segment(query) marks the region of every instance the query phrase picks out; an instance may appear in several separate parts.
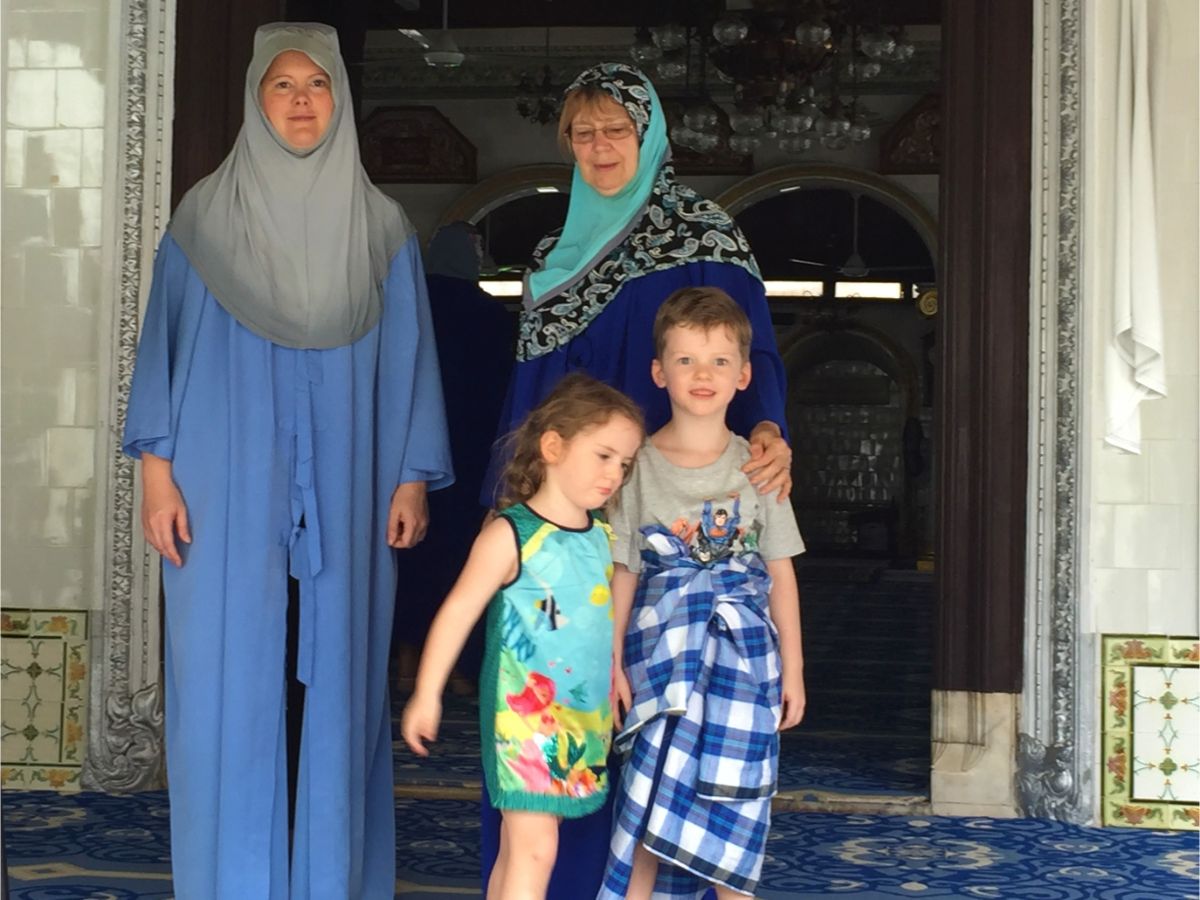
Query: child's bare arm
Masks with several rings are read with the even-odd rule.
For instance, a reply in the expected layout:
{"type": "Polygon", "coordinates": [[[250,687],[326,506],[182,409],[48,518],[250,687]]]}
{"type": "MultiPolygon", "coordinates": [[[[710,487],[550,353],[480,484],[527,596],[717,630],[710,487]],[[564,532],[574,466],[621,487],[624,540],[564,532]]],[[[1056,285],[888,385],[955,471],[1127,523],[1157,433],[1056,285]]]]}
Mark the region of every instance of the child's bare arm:
{"type": "Polygon", "coordinates": [[[418,755],[428,755],[422,740],[435,741],[441,714],[441,695],[451,671],[471,631],[497,590],[517,574],[517,550],[511,526],[507,520],[497,519],[488,523],[475,540],[467,562],[455,584],[443,602],[432,624],[422,655],[413,695],[403,713],[402,734],[407,744],[418,755]]]}
{"type": "Polygon", "coordinates": [[[798,724],[803,718],[806,700],[803,672],[803,656],[798,586],[792,560],[786,558],[767,561],[767,567],[772,580],[772,588],[769,597],[770,614],[779,635],[783,686],[783,710],[780,729],[785,730],[798,724]]]}
{"type": "Polygon", "coordinates": [[[622,708],[627,712],[632,704],[632,692],[623,668],[623,646],[634,602],[639,574],[631,572],[623,563],[615,563],[612,581],[612,592],[614,611],[613,652],[613,696],[611,702],[615,724],[620,729],[623,717],[622,708]]]}

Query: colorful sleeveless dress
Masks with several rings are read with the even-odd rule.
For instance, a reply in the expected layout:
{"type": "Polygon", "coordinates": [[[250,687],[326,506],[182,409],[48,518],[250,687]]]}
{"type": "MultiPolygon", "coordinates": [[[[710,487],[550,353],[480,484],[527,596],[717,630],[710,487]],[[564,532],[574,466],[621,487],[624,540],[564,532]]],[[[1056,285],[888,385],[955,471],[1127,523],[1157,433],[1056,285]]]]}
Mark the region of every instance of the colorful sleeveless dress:
{"type": "Polygon", "coordinates": [[[612,572],[610,527],[594,515],[587,528],[572,529],[547,521],[523,503],[499,513],[512,525],[519,552],[518,577],[497,592],[488,611],[485,655],[480,682],[480,717],[483,764],[488,795],[495,808],[549,813],[571,819],[588,815],[603,806],[609,786],[606,764],[613,730],[610,702],[613,614],[609,583],[612,572]]]}

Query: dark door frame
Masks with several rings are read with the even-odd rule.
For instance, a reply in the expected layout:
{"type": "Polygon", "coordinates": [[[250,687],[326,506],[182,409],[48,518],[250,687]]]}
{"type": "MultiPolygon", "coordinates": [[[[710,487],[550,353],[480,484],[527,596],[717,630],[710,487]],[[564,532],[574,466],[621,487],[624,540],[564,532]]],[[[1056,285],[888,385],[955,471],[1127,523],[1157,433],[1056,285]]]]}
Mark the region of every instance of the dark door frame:
{"type": "Polygon", "coordinates": [[[1026,540],[1031,186],[1033,4],[1028,0],[946,0],[943,4],[943,135],[940,191],[939,354],[937,393],[938,519],[937,549],[938,605],[935,627],[934,688],[939,690],[1019,693],[1022,686],[1026,540]]]}
{"type": "MultiPolygon", "coordinates": [[[[1031,0],[949,0],[943,3],[943,160],[940,185],[939,298],[939,365],[936,404],[938,477],[937,548],[938,595],[933,683],[936,690],[1019,693],[1022,682],[1026,516],[1033,11],[1031,0]]],[[[324,20],[338,27],[356,95],[362,72],[366,4],[318,0],[178,0],[172,201],[223,160],[241,125],[244,75],[256,26],[279,18],[324,20]]]]}

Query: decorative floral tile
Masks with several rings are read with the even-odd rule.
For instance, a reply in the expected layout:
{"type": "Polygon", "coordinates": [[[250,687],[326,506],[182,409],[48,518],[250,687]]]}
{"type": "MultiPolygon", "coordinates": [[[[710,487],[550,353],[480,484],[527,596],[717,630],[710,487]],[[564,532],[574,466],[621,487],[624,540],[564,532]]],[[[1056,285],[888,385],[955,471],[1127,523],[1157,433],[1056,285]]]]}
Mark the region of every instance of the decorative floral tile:
{"type": "Polygon", "coordinates": [[[0,616],[0,678],[4,700],[0,704],[0,785],[7,788],[79,790],[81,769],[86,746],[86,712],[88,693],[88,613],[84,611],[9,609],[0,616]]]}
{"type": "Polygon", "coordinates": [[[1103,778],[1103,819],[1106,824],[1166,829],[1200,830],[1200,641],[1193,637],[1112,635],[1102,638],[1103,778]]]}

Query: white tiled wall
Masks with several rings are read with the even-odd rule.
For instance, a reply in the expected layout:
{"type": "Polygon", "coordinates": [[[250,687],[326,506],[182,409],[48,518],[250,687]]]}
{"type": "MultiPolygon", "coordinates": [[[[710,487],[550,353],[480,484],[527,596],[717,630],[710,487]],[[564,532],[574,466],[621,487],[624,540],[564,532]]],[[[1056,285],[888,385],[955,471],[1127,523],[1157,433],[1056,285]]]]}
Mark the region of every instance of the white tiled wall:
{"type": "Polygon", "coordinates": [[[102,337],[96,322],[101,303],[111,303],[111,292],[102,279],[104,187],[107,92],[119,73],[109,54],[109,29],[120,17],[116,0],[4,0],[3,139],[3,291],[0,309],[3,451],[0,466],[5,495],[0,539],[5,563],[0,587],[4,606],[74,609],[97,607],[99,598],[87,596],[94,543],[93,496],[97,420],[97,371],[102,337]]]}
{"type": "MultiPolygon", "coordinates": [[[[1197,109],[1197,83],[1200,66],[1195,36],[1200,25],[1196,0],[1158,0],[1151,8],[1160,18],[1152,36],[1151,53],[1156,61],[1152,74],[1158,232],[1168,397],[1142,404],[1142,454],[1125,454],[1103,444],[1100,354],[1106,331],[1104,293],[1104,258],[1093,255],[1087,276],[1092,287],[1085,298],[1092,314],[1087,326],[1093,374],[1091,395],[1090,550],[1089,554],[1091,603],[1084,620],[1093,632],[1196,635],[1200,627],[1197,563],[1200,551],[1198,531],[1198,425],[1200,421],[1200,321],[1197,314],[1200,277],[1196,248],[1200,242],[1197,199],[1200,192],[1197,109]]],[[[1096,218],[1112,209],[1103,184],[1093,183],[1085,202],[1096,218]]],[[[1093,103],[1093,116],[1102,118],[1112,99],[1102,96],[1093,103]]],[[[1094,71],[1113,62],[1103,57],[1093,60],[1094,71]]]]}

